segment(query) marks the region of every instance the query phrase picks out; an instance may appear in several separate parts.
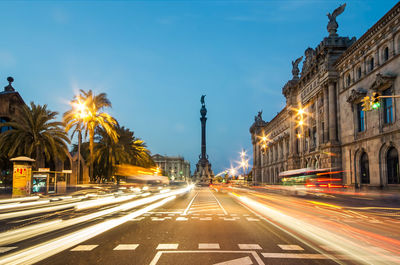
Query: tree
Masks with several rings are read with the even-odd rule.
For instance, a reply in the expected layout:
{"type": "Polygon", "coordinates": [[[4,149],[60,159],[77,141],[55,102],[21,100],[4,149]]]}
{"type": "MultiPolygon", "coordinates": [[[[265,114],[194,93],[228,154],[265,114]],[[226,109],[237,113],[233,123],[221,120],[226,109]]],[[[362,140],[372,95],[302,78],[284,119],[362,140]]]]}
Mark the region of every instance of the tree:
{"type": "Polygon", "coordinates": [[[104,108],[111,107],[111,103],[104,92],[96,95],[90,90],[87,92],[83,90],[80,90],[80,94],[73,99],[71,103],[73,107],[72,109],[64,113],[64,121],[66,125],[65,128],[67,132],[74,128],[74,132],[81,129],[85,131],[85,137],[89,136],[89,146],[90,156],[89,160],[90,166],[90,179],[93,180],[93,170],[94,138],[96,129],[100,127],[110,136],[113,141],[117,142],[118,136],[115,127],[117,123],[113,117],[103,111],[104,108]]]}
{"type": "Polygon", "coordinates": [[[48,161],[57,158],[63,161],[68,151],[67,143],[70,143],[68,136],[64,130],[62,122],[54,121],[59,113],[48,110],[46,105],[35,105],[32,101],[29,106],[23,106],[20,114],[16,115],[12,121],[0,124],[0,127],[11,127],[11,129],[0,134],[0,149],[8,158],[20,155],[31,157],[36,160],[36,167],[44,167],[45,159],[48,161]]]}
{"type": "Polygon", "coordinates": [[[98,128],[96,131],[94,149],[94,154],[93,156],[96,169],[95,170],[98,174],[105,177],[109,177],[112,175],[112,171],[115,165],[122,164],[130,164],[145,167],[150,167],[155,165],[150,155],[150,151],[146,147],[145,143],[142,140],[135,138],[134,133],[127,128],[116,125],[116,131],[118,135],[118,140],[114,141],[108,133],[102,128],[98,128]]]}

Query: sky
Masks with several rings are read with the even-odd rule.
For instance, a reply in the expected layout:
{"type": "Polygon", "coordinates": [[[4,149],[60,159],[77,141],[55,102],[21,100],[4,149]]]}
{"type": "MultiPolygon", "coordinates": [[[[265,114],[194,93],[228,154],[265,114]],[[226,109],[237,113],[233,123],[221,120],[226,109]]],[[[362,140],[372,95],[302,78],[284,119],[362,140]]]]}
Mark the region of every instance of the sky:
{"type": "MultiPolygon", "coordinates": [[[[326,14],[344,3],[337,1],[203,1],[0,1],[0,33],[0,84],[7,85],[6,77],[13,76],[15,80],[13,86],[19,92],[26,103],[47,104],[50,109],[61,114],[70,108],[68,103],[80,89],[87,90],[91,89],[96,93],[105,92],[112,103],[112,108],[105,110],[115,117],[121,125],[133,130],[136,136],[144,140],[153,154],[181,156],[190,161],[192,173],[198,160],[201,142],[200,112],[200,98],[204,93],[207,110],[207,152],[215,174],[228,168],[240,159],[239,152],[244,148],[252,158],[252,148],[249,130],[258,111],[262,110],[264,120],[269,121],[285,106],[285,99],[281,92],[284,85],[291,77],[291,61],[303,55],[307,47],[315,48],[328,33],[326,29],[328,19],[326,14]]],[[[398,2],[390,0],[362,1],[348,1],[345,11],[337,18],[339,35],[359,38],[398,2]]]]}

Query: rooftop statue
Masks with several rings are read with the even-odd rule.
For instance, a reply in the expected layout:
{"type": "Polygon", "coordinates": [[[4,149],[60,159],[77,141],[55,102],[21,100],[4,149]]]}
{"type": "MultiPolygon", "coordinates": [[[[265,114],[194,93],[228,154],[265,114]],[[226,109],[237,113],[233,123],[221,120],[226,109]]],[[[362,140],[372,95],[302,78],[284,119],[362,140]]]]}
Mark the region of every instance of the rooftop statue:
{"type": "Polygon", "coordinates": [[[263,111],[262,110],[258,112],[257,116],[255,116],[255,121],[257,122],[258,121],[262,121],[262,113],[263,111]]]}
{"type": "Polygon", "coordinates": [[[294,80],[296,77],[297,79],[299,74],[300,70],[299,72],[299,68],[298,66],[301,61],[303,57],[302,55],[299,59],[298,57],[295,61],[292,61],[292,68],[293,66],[292,71],[293,76],[294,80]]]}
{"type": "Polygon", "coordinates": [[[338,24],[336,20],[336,17],[340,15],[344,11],[346,4],[344,4],[340,6],[333,11],[332,14],[328,13],[327,15],[329,19],[329,21],[327,27],[328,33],[329,31],[329,36],[334,36],[338,35],[336,34],[338,26],[338,24]]]}
{"type": "Polygon", "coordinates": [[[206,95],[202,95],[201,98],[201,102],[202,106],[205,106],[205,100],[204,99],[206,95]]]}

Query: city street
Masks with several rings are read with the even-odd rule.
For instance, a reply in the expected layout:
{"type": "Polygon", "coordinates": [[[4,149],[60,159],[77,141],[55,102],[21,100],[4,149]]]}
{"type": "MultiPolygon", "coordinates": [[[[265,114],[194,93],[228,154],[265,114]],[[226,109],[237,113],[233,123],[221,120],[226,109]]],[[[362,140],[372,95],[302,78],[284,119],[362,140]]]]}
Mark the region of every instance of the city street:
{"type": "Polygon", "coordinates": [[[66,210],[55,211],[44,220],[37,220],[30,216],[23,216],[2,221],[9,227],[9,231],[2,233],[0,264],[96,264],[224,264],[228,265],[243,264],[355,264],[363,263],[382,264],[394,264],[399,261],[399,211],[392,210],[392,214],[372,213],[371,207],[344,211],[342,206],[336,205],[324,198],[302,198],[275,193],[227,186],[215,186],[211,187],[195,187],[189,191],[181,188],[158,193],[137,195],[134,199],[127,197],[127,201],[101,206],[98,198],[93,200],[98,205],[93,208],[93,202],[84,200],[80,206],[87,205],[88,209],[82,213],[76,209],[68,215],[59,215],[66,210]],[[15,227],[19,223],[25,223],[24,227],[15,227]],[[18,235],[12,234],[13,230],[19,230],[18,235]],[[32,224],[26,223],[30,220],[35,220],[32,224]]]}

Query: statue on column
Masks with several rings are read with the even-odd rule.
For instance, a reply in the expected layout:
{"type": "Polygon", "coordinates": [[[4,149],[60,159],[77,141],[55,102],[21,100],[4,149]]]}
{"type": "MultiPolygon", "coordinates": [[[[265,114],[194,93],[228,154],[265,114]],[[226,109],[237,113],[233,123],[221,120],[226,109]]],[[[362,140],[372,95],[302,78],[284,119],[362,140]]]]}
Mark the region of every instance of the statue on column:
{"type": "Polygon", "coordinates": [[[329,19],[329,21],[327,27],[328,33],[329,31],[329,36],[334,36],[338,35],[336,34],[338,26],[338,24],[336,20],[336,17],[340,15],[344,11],[346,4],[344,4],[340,6],[333,11],[332,14],[328,13],[327,15],[329,19]]]}

